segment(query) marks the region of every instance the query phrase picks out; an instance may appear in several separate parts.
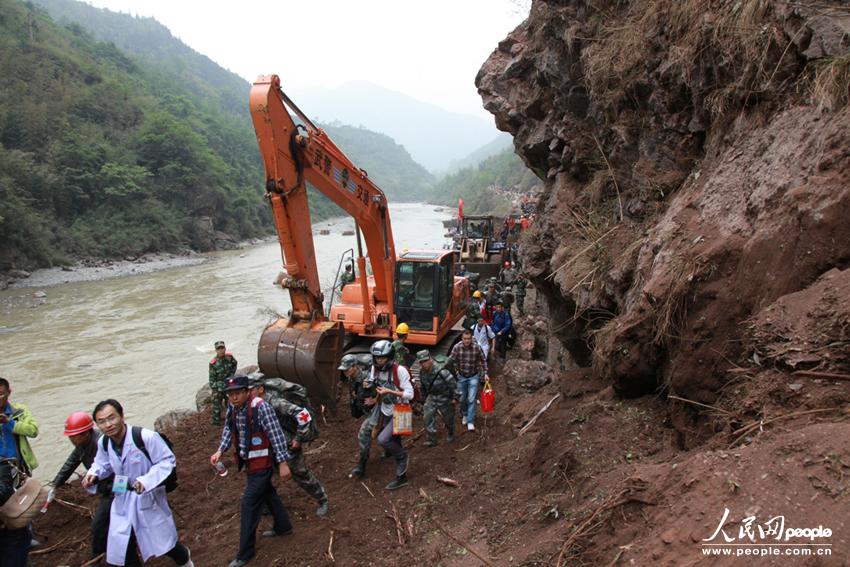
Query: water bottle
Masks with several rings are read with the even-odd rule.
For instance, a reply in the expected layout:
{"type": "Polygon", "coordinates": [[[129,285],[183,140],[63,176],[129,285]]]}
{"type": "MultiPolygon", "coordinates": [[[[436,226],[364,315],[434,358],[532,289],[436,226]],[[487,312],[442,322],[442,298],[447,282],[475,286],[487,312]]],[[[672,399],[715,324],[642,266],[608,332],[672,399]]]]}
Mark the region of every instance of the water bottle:
{"type": "Polygon", "coordinates": [[[222,477],[227,476],[228,472],[226,465],[221,461],[219,459],[214,466],[214,467],[218,476],[222,477]]]}
{"type": "Polygon", "coordinates": [[[47,512],[50,505],[53,501],[55,497],[55,488],[51,488],[48,493],[47,498],[39,512],[43,514],[47,512]]]}

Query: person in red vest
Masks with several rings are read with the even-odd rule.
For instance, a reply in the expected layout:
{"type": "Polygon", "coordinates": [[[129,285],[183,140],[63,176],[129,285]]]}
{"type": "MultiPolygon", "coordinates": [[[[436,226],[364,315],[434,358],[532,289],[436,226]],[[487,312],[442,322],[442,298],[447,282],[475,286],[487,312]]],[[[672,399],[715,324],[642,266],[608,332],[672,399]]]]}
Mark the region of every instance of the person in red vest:
{"type": "Polygon", "coordinates": [[[291,478],[291,472],[286,462],[289,458],[285,436],[272,406],[259,397],[250,396],[248,376],[233,376],[228,378],[224,389],[229,402],[219,448],[209,459],[214,467],[235,439],[236,455],[240,470],[244,467],[247,471],[247,482],[241,501],[240,544],[235,558],[228,567],[242,567],[252,560],[256,553],[256,531],[259,525],[264,503],[271,509],[274,522],[273,529],[263,532],[264,538],[292,534],[292,525],[283,504],[272,483],[273,471],[277,468],[280,478],[284,480],[291,478]]]}

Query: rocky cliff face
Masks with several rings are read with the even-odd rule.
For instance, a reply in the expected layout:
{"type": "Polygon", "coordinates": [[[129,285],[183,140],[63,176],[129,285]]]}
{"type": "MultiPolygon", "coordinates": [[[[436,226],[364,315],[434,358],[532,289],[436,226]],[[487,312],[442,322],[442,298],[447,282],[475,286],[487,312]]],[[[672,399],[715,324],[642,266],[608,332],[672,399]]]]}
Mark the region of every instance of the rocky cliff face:
{"type": "MultiPolygon", "coordinates": [[[[760,364],[784,364],[769,357],[747,322],[760,319],[786,296],[813,286],[826,271],[850,267],[850,110],[847,105],[850,70],[850,11],[843,1],[775,2],[764,0],[600,0],[536,0],[527,21],[503,40],[481,69],[476,82],[486,108],[495,115],[498,127],[513,134],[517,153],[547,184],[536,225],[524,245],[524,267],[548,301],[552,327],[578,366],[590,366],[626,396],[660,389],[706,404],[715,399],[730,365],[753,355],[760,364]]],[[[841,357],[809,359],[808,366],[834,370],[850,362],[841,357]]]]}

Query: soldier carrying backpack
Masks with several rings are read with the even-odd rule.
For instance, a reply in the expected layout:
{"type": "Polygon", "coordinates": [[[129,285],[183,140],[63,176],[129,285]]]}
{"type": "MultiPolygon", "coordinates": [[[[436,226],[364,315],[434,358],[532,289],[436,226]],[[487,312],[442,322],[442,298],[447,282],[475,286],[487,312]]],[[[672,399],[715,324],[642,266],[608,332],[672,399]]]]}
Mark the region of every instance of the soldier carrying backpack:
{"type": "Polygon", "coordinates": [[[320,504],[316,513],[321,518],[328,513],[328,497],[321,483],[307,466],[304,455],[303,446],[318,437],[319,433],[314,412],[310,406],[305,387],[279,378],[265,378],[262,373],[257,372],[249,376],[249,385],[252,396],[260,397],[273,407],[287,439],[290,458],[288,462],[293,480],[320,504]]]}

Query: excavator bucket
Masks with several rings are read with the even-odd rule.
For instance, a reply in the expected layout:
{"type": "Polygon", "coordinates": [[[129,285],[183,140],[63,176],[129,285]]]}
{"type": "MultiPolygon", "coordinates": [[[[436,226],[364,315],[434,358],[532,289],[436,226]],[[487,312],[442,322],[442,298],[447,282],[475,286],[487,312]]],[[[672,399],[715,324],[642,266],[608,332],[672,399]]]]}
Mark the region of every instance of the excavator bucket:
{"type": "Polygon", "coordinates": [[[344,329],[340,323],[328,322],[317,323],[312,326],[305,322],[299,322],[290,326],[290,319],[281,318],[264,329],[258,348],[258,362],[260,371],[268,377],[279,377],[305,386],[313,403],[325,405],[332,408],[336,405],[339,376],[338,366],[342,353],[344,329]]]}

